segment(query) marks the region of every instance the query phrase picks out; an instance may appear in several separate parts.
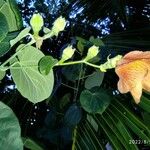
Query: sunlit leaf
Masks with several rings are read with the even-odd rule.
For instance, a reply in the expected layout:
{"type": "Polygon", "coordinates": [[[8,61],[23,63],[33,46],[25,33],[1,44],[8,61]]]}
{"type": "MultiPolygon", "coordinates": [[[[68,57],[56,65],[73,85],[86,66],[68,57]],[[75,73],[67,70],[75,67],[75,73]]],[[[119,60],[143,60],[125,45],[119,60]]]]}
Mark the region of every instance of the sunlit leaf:
{"type": "Polygon", "coordinates": [[[17,35],[19,33],[17,32],[12,32],[14,33],[9,33],[4,37],[6,38],[2,38],[4,39],[0,41],[0,56],[2,56],[10,50],[10,40],[14,39],[17,35]]]}
{"type": "Polygon", "coordinates": [[[28,34],[31,28],[29,27],[27,28],[26,28],[20,32],[16,38],[10,41],[11,47],[21,40],[23,38],[28,34]]]}
{"type": "Polygon", "coordinates": [[[9,33],[9,30],[8,23],[4,15],[0,12],[0,56],[2,56],[7,52],[10,50],[10,42],[9,44],[10,40],[11,40],[17,36],[18,32],[9,33]]]}
{"type": "Polygon", "coordinates": [[[46,76],[41,74],[38,69],[38,64],[39,60],[45,55],[43,53],[34,47],[30,46],[26,46],[18,55],[18,57],[19,61],[16,61],[14,65],[10,70],[11,70],[12,77],[17,86],[17,88],[22,95],[23,96],[33,103],[36,103],[44,100],[49,97],[52,92],[54,83],[53,71],[51,69],[51,72],[46,76]]]}
{"type": "Polygon", "coordinates": [[[6,72],[1,70],[0,71],[0,79],[1,81],[4,77],[6,72]]]}
{"type": "Polygon", "coordinates": [[[11,109],[7,106],[4,103],[0,102],[0,150],[23,150],[23,144],[21,138],[21,133],[19,123],[15,115],[11,109]]]}
{"type": "Polygon", "coordinates": [[[9,30],[9,32],[15,31],[21,29],[22,25],[22,19],[20,14],[16,3],[15,0],[0,0],[0,5],[1,3],[0,8],[0,13],[4,14],[4,15],[6,18],[8,24],[9,30]]]}

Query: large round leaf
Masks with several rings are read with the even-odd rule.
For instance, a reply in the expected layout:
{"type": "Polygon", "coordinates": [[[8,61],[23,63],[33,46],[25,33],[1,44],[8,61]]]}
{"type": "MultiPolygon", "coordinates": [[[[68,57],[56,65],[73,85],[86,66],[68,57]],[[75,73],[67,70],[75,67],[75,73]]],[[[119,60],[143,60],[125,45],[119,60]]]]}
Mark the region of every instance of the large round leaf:
{"type": "Polygon", "coordinates": [[[43,75],[39,72],[38,68],[38,64],[39,60],[45,55],[42,52],[34,47],[30,46],[26,46],[19,54],[18,57],[19,61],[15,61],[18,63],[14,65],[14,68],[11,68],[11,71],[12,77],[14,81],[17,86],[17,88],[21,94],[33,103],[41,102],[42,101],[49,97],[53,89],[54,81],[53,71],[51,70],[49,74],[47,75],[43,75]]]}
{"type": "Polygon", "coordinates": [[[0,103],[0,150],[23,150],[23,144],[21,138],[20,128],[19,123],[15,115],[11,109],[7,106],[1,102],[0,103]]]}
{"type": "Polygon", "coordinates": [[[111,98],[109,95],[109,92],[105,91],[107,90],[97,88],[93,88],[91,91],[87,90],[85,90],[81,93],[80,98],[80,102],[84,110],[90,113],[98,113],[102,114],[108,106],[110,102],[111,98]]]}
{"type": "Polygon", "coordinates": [[[21,29],[22,27],[22,21],[21,14],[20,16],[19,10],[18,8],[15,0],[0,0],[0,13],[4,14],[5,17],[7,21],[9,28],[9,32],[15,31],[21,29]]]}

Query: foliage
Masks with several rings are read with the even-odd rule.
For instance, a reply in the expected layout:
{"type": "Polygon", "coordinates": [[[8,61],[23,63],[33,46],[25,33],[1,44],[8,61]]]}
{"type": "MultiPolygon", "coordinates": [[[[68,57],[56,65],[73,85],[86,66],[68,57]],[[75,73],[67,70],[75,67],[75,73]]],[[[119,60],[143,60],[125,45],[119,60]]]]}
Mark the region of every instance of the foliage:
{"type": "Polygon", "coordinates": [[[9,107],[4,104],[5,103],[0,102],[0,121],[1,119],[0,124],[1,128],[0,129],[0,148],[1,150],[5,149],[12,150],[10,149],[15,150],[23,150],[23,144],[21,138],[21,133],[19,124],[18,120],[13,112],[9,107]]]}
{"type": "Polygon", "coordinates": [[[88,111],[86,112],[94,114],[97,113],[102,114],[108,106],[110,103],[111,99],[109,95],[110,95],[107,91],[99,88],[94,87],[96,88],[92,88],[91,90],[86,90],[82,91],[81,95],[80,96],[80,101],[81,105],[85,111],[88,111]]]}
{"type": "MultiPolygon", "coordinates": [[[[120,95],[115,93],[114,89],[105,87],[105,82],[103,85],[104,73],[111,69],[115,68],[117,63],[122,57],[119,53],[114,56],[107,55],[107,61],[100,60],[103,58],[103,48],[105,45],[105,40],[111,41],[111,36],[103,39],[94,37],[90,35],[90,39],[85,39],[77,36],[75,39],[76,44],[68,44],[63,50],[60,57],[55,57],[52,55],[45,55],[42,50],[45,40],[50,40],[55,37],[59,38],[59,33],[63,31],[67,23],[66,19],[61,16],[55,20],[51,28],[47,28],[44,23],[43,17],[39,14],[34,14],[31,19],[30,22],[31,27],[27,27],[18,33],[13,31],[19,31],[22,26],[22,21],[13,1],[8,1],[0,0],[0,56],[7,54],[12,50],[16,49],[14,53],[6,60],[2,61],[0,67],[0,80],[2,80],[9,70],[17,89],[23,97],[34,104],[44,101],[50,106],[50,110],[45,117],[43,124],[39,128],[36,134],[37,135],[37,139],[25,137],[22,138],[25,147],[32,150],[41,150],[46,148],[46,145],[43,146],[42,141],[48,141],[49,144],[55,145],[55,149],[61,149],[68,144],[72,142],[72,150],[85,149],[104,149],[108,146],[114,149],[132,149],[134,150],[139,149],[139,143],[145,145],[150,145],[150,136],[149,123],[147,120],[147,116],[149,116],[150,98],[148,95],[144,95],[139,105],[130,104],[128,107],[129,102],[125,102],[120,95]],[[135,109],[141,110],[140,115],[135,114],[135,109]],[[70,90],[61,89],[61,85],[65,86],[70,90]],[[25,42],[21,39],[26,39],[26,42],[25,42]],[[61,74],[65,75],[60,78],[61,74]],[[61,91],[62,95],[60,95],[59,90],[61,91]],[[11,17],[11,21],[7,19],[11,17]]],[[[0,121],[2,126],[0,135],[5,143],[0,143],[1,150],[6,145],[8,145],[8,149],[23,149],[22,142],[20,136],[20,129],[18,121],[10,109],[2,103],[0,103],[0,121]],[[16,142],[10,142],[10,145],[5,142],[15,139],[16,142]]],[[[113,4],[122,17],[125,17],[115,3],[116,1],[113,4]]],[[[91,2],[85,1],[81,2],[77,2],[89,6],[91,2]]],[[[129,101],[131,97],[128,96],[129,101]]]]}
{"type": "Polygon", "coordinates": [[[50,73],[46,75],[47,76],[41,74],[38,69],[38,64],[40,60],[44,55],[42,52],[35,48],[31,46],[20,45],[18,49],[16,50],[18,54],[18,60],[14,60],[12,64],[11,65],[10,71],[12,75],[12,77],[17,86],[17,88],[23,96],[33,103],[36,103],[44,100],[49,97],[52,92],[53,88],[54,80],[53,73],[52,69],[50,73]]]}

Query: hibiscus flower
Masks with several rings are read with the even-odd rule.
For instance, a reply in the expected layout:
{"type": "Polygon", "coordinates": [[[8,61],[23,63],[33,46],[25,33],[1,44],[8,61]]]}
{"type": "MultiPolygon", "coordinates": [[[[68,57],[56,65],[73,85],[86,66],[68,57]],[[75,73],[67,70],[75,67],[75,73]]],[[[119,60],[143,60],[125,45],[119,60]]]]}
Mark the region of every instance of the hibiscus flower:
{"type": "Polygon", "coordinates": [[[119,76],[118,89],[121,93],[125,93],[130,92],[134,99],[137,104],[140,102],[140,99],[142,95],[142,89],[144,89],[146,91],[150,92],[150,52],[148,51],[144,52],[140,51],[133,51],[126,54],[120,61],[119,60],[115,69],[116,74],[119,76]]]}

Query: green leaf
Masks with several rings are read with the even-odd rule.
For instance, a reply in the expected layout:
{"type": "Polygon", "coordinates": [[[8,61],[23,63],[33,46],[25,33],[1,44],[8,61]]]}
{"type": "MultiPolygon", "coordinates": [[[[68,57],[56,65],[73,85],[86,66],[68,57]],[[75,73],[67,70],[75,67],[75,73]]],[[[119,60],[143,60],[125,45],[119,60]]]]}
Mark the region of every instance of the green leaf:
{"type": "Polygon", "coordinates": [[[85,110],[86,111],[90,113],[98,113],[102,114],[108,106],[110,102],[111,99],[108,92],[106,90],[97,88],[93,88],[91,91],[87,90],[82,91],[81,95],[80,96],[80,101],[81,105],[85,110]]]}
{"type": "Polygon", "coordinates": [[[96,71],[85,80],[85,87],[86,89],[90,89],[96,86],[100,86],[102,83],[104,77],[104,73],[99,71],[100,70],[96,71]]]}
{"type": "Polygon", "coordinates": [[[98,125],[96,121],[95,121],[91,115],[87,115],[87,119],[88,121],[96,132],[98,131],[98,125]]]}
{"type": "Polygon", "coordinates": [[[80,37],[76,36],[76,40],[81,41],[83,43],[89,42],[88,41],[80,37]]]}
{"type": "Polygon", "coordinates": [[[118,114],[116,114],[108,108],[107,111],[105,111],[104,115],[103,113],[104,117],[103,118],[107,121],[110,126],[111,128],[112,126],[112,132],[113,130],[114,134],[118,135],[117,138],[118,136],[118,140],[120,140],[120,141],[125,148],[128,149],[134,150],[138,148],[137,147],[135,144],[131,145],[133,144],[129,144],[129,141],[133,139],[133,138],[130,133],[128,129],[120,119],[119,121],[119,117],[116,115],[118,114]],[[111,119],[111,123],[110,121],[111,119]]]}
{"type": "Polygon", "coordinates": [[[82,149],[89,150],[103,150],[105,149],[103,145],[102,141],[99,137],[98,133],[96,132],[95,131],[89,122],[87,120],[81,123],[75,128],[73,137],[73,141],[72,150],[84,150],[82,149]]]}
{"type": "Polygon", "coordinates": [[[39,146],[36,142],[29,138],[22,138],[23,140],[24,146],[29,149],[32,150],[45,150],[40,146],[39,146]]]}
{"type": "Polygon", "coordinates": [[[11,47],[21,40],[23,38],[27,36],[27,35],[31,29],[30,27],[23,29],[18,35],[17,37],[10,41],[10,43],[11,47]]]}
{"type": "Polygon", "coordinates": [[[48,75],[50,71],[51,71],[55,64],[57,64],[58,60],[53,58],[52,56],[44,56],[44,58],[43,56],[39,62],[39,70],[42,74],[47,75],[48,75]]]}
{"type": "Polygon", "coordinates": [[[6,18],[5,17],[1,12],[0,15],[0,42],[5,38],[9,30],[6,18]]]}
{"type": "Polygon", "coordinates": [[[83,53],[84,47],[84,46],[83,42],[79,41],[78,40],[77,46],[78,50],[82,53],[83,53]]]}
{"type": "Polygon", "coordinates": [[[73,127],[77,125],[80,121],[82,116],[82,114],[81,110],[77,105],[73,104],[73,105],[69,107],[69,108],[65,114],[64,119],[65,124],[67,124],[69,126],[73,127]]]}
{"type": "Polygon", "coordinates": [[[33,103],[41,102],[42,101],[49,97],[52,92],[54,83],[54,78],[52,69],[51,72],[46,76],[41,74],[38,69],[38,64],[39,60],[45,55],[43,53],[34,47],[30,46],[27,46],[23,48],[18,55],[18,57],[19,61],[14,62],[13,67],[11,67],[10,72],[11,70],[12,77],[14,81],[17,86],[17,88],[22,95],[23,96],[33,103]]]}
{"type": "Polygon", "coordinates": [[[4,39],[0,41],[0,56],[2,56],[10,50],[10,40],[14,39],[17,35],[19,33],[17,32],[12,32],[14,33],[9,33],[3,38],[4,39]]]}
{"type": "Polygon", "coordinates": [[[9,28],[9,32],[15,31],[21,29],[22,27],[22,20],[21,16],[19,12],[19,10],[15,1],[16,0],[7,0],[3,1],[5,0],[0,0],[0,5],[1,3],[0,8],[0,13],[2,13],[6,18],[9,28]]]}
{"type": "Polygon", "coordinates": [[[115,99],[112,104],[114,105],[117,110],[121,110],[121,113],[125,118],[130,120],[142,130],[148,133],[149,137],[150,135],[150,131],[146,125],[139,119],[139,117],[134,115],[127,107],[128,106],[124,107],[126,106],[122,104],[117,100],[115,99]]]}
{"type": "Polygon", "coordinates": [[[21,133],[19,123],[15,115],[11,109],[7,106],[4,103],[0,102],[0,150],[23,150],[23,144],[21,138],[21,133]]]}
{"type": "Polygon", "coordinates": [[[106,123],[103,119],[100,119],[99,121],[99,117],[101,116],[93,116],[93,117],[101,128],[102,128],[104,132],[112,144],[114,148],[112,149],[119,150],[123,149],[123,147],[119,140],[118,140],[116,136],[106,123]]]}
{"type": "Polygon", "coordinates": [[[90,42],[96,46],[104,46],[104,45],[103,41],[99,38],[94,38],[92,35],[89,40],[90,42]]]}
{"type": "Polygon", "coordinates": [[[0,70],[0,79],[1,81],[4,77],[6,73],[5,71],[0,70]]]}
{"type": "MultiPolygon", "coordinates": [[[[140,138],[144,140],[150,141],[148,140],[150,140],[149,131],[148,127],[145,126],[147,125],[145,125],[132,114],[129,114],[122,109],[124,107],[119,107],[119,110],[116,105],[112,104],[111,103],[110,108],[113,112],[113,113],[117,114],[118,118],[126,125],[140,138]],[[142,126],[144,126],[145,127],[144,131],[142,128],[144,128],[142,126]],[[131,118],[132,116],[132,120],[131,118]],[[138,121],[138,125],[137,123],[138,121]],[[139,125],[143,125],[141,126],[139,125]],[[145,134],[146,133],[148,134],[145,134]]],[[[150,145],[149,142],[148,145],[150,145]]]]}
{"type": "Polygon", "coordinates": [[[146,111],[150,113],[150,101],[147,97],[143,96],[142,95],[141,100],[139,104],[140,107],[146,111]]]}

